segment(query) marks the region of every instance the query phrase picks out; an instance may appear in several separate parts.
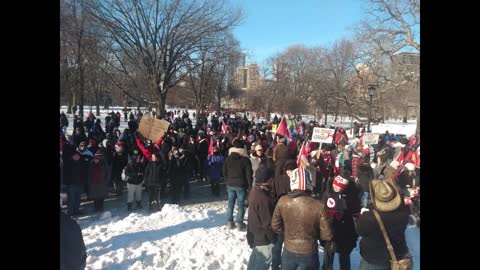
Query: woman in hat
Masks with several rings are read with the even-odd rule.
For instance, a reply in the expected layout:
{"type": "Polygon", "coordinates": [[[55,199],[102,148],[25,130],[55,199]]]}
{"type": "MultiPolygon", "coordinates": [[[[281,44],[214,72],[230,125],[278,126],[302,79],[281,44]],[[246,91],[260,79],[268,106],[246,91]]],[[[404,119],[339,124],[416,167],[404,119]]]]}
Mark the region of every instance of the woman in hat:
{"type": "Polygon", "coordinates": [[[250,160],[252,164],[253,176],[254,177],[255,177],[255,173],[258,168],[260,164],[263,160],[266,160],[266,155],[264,154],[264,150],[261,144],[256,144],[254,148],[254,150],[250,155],[250,160]]]}
{"type": "MultiPolygon", "coordinates": [[[[369,183],[372,204],[372,208],[377,210],[387,232],[395,254],[398,261],[399,260],[409,256],[409,250],[406,242],[405,231],[408,224],[409,214],[409,209],[404,204],[396,187],[390,179],[381,180],[375,179],[369,183]]],[[[361,216],[357,225],[357,233],[362,237],[360,241],[360,253],[362,258],[360,265],[360,270],[368,270],[372,269],[389,270],[391,257],[384,237],[373,211],[365,211],[361,216]]]]}
{"type": "Polygon", "coordinates": [[[350,270],[350,254],[355,247],[358,236],[355,230],[354,217],[359,217],[361,206],[360,199],[358,195],[359,190],[355,187],[355,183],[350,183],[349,180],[339,175],[333,179],[332,184],[323,194],[322,201],[325,205],[328,218],[333,230],[333,237],[332,241],[322,241],[324,248],[324,258],[322,270],[333,270],[334,253],[339,253],[340,270],[350,270]]]}

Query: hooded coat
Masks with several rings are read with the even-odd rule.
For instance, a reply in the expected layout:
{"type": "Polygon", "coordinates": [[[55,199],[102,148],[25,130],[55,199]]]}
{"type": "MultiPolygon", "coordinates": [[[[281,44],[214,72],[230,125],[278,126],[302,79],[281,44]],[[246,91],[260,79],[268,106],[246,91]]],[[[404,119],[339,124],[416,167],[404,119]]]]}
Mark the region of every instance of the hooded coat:
{"type": "Polygon", "coordinates": [[[223,168],[223,175],[227,186],[241,187],[250,189],[252,187],[253,177],[252,165],[250,160],[247,156],[245,149],[233,147],[229,149],[229,154],[224,163],[223,168]]]}

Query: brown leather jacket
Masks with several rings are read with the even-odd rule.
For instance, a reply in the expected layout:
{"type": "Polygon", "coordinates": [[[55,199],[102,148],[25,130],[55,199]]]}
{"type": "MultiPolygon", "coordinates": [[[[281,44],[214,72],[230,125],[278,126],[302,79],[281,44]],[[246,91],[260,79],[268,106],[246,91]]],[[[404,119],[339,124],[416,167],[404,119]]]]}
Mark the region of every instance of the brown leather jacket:
{"type": "Polygon", "coordinates": [[[317,253],[318,251],[318,240],[332,240],[333,234],[330,223],[328,221],[325,206],[321,201],[313,199],[308,192],[302,191],[293,191],[280,198],[275,208],[271,223],[273,231],[277,233],[284,231],[284,243],[287,250],[294,253],[307,255],[317,253]]]}

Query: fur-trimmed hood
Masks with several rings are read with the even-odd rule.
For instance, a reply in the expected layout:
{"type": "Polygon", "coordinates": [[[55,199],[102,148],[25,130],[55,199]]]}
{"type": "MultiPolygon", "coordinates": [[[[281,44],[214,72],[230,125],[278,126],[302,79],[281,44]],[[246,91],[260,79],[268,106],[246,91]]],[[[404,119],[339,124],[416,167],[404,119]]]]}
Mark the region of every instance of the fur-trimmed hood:
{"type": "Polygon", "coordinates": [[[232,147],[228,150],[228,154],[230,157],[230,154],[235,153],[239,154],[242,157],[247,157],[247,153],[245,149],[244,148],[240,148],[232,147]]]}

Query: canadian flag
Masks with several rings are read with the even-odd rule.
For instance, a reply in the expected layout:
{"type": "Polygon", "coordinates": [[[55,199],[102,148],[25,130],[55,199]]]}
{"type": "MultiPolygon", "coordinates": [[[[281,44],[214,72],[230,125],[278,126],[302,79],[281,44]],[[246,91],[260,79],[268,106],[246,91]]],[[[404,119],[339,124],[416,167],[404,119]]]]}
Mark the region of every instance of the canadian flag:
{"type": "Polygon", "coordinates": [[[287,144],[291,141],[293,140],[291,136],[290,131],[289,131],[285,116],[283,116],[279,125],[277,129],[276,135],[277,134],[281,135],[286,138],[287,138],[287,144]]]}
{"type": "Polygon", "coordinates": [[[221,134],[226,134],[227,132],[227,127],[224,121],[222,121],[221,134]]]}
{"type": "Polygon", "coordinates": [[[298,156],[297,159],[297,166],[298,168],[302,166],[301,161],[303,160],[307,162],[308,162],[308,155],[307,150],[305,146],[306,142],[303,142],[298,156]]]}

